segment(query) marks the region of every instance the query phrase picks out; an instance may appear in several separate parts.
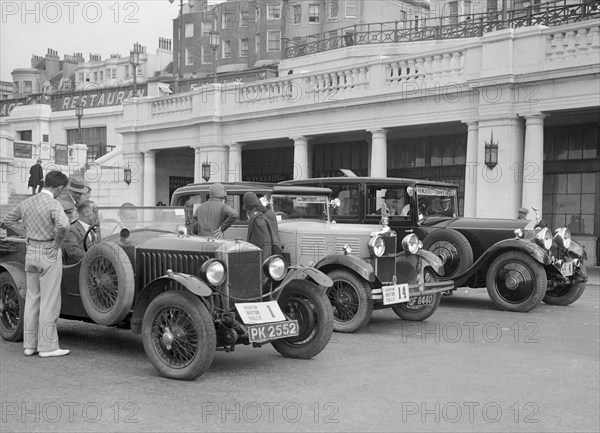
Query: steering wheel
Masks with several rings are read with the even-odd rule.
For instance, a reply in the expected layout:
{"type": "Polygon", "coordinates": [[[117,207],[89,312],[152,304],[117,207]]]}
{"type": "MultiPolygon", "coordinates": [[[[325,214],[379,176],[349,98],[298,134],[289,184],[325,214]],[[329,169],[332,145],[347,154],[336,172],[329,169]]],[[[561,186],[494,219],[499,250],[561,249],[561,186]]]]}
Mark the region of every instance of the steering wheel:
{"type": "Polygon", "coordinates": [[[83,247],[85,252],[87,252],[90,247],[100,241],[100,236],[96,229],[100,227],[100,223],[96,223],[89,228],[85,234],[83,241],[83,247]],[[90,236],[92,232],[95,234],[94,241],[89,244],[88,243],[90,236]]]}

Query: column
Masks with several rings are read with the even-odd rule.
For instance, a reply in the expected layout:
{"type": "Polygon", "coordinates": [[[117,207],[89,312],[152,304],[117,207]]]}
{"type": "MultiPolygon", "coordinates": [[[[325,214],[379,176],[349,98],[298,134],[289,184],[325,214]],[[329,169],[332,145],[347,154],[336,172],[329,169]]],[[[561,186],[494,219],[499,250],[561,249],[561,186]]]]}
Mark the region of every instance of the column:
{"type": "Polygon", "coordinates": [[[144,156],[143,187],[144,194],[143,195],[143,206],[155,206],[156,202],[156,168],[155,161],[156,151],[148,150],[143,152],[144,156]]]}
{"type": "Polygon", "coordinates": [[[522,194],[522,206],[530,209],[533,207],[539,208],[541,214],[543,199],[543,182],[544,136],[543,132],[545,114],[538,113],[524,116],[526,121],[525,128],[525,138],[523,163],[522,194]]]}
{"type": "Polygon", "coordinates": [[[230,143],[229,146],[229,153],[228,176],[228,182],[237,182],[242,180],[242,143],[230,143]]]}
{"type": "Polygon", "coordinates": [[[476,217],[477,193],[477,181],[478,173],[477,173],[479,165],[478,160],[478,121],[470,121],[466,123],[468,127],[467,138],[466,161],[465,174],[464,209],[463,216],[468,217],[476,217]]]}
{"type": "Polygon", "coordinates": [[[293,179],[305,179],[309,178],[308,159],[308,140],[305,136],[298,137],[292,138],[294,141],[294,170],[293,179]]]}
{"type": "Polygon", "coordinates": [[[477,159],[479,163],[477,170],[475,214],[479,218],[516,218],[516,212],[522,201],[522,185],[521,178],[523,163],[523,141],[524,134],[523,119],[517,116],[499,117],[491,119],[478,119],[478,127],[477,159]],[[496,167],[490,168],[485,164],[485,144],[493,142],[498,146],[498,159],[496,167]]]}
{"type": "Polygon", "coordinates": [[[387,131],[383,129],[370,130],[372,136],[371,155],[371,164],[369,172],[369,176],[374,177],[387,177],[387,131]]]}
{"type": "Polygon", "coordinates": [[[193,146],[194,152],[194,183],[199,183],[203,181],[202,178],[202,148],[198,146],[194,147],[193,146]]]}

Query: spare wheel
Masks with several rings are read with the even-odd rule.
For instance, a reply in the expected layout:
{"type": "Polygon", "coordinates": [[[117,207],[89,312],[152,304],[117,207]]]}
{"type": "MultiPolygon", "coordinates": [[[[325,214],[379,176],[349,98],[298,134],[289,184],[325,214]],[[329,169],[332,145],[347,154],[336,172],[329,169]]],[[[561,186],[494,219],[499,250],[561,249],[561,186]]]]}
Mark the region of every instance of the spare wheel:
{"type": "Polygon", "coordinates": [[[427,235],[423,241],[424,248],[439,256],[444,264],[444,272],[443,276],[447,278],[452,278],[464,272],[472,266],[473,262],[473,251],[469,242],[465,236],[456,230],[450,229],[438,229],[427,235]]]}
{"type": "Polygon", "coordinates": [[[116,243],[102,243],[92,245],[85,255],[81,267],[79,277],[79,289],[83,305],[90,318],[99,325],[113,325],[118,323],[126,317],[130,310],[134,299],[135,286],[133,269],[129,258],[123,249],[116,243]]]}

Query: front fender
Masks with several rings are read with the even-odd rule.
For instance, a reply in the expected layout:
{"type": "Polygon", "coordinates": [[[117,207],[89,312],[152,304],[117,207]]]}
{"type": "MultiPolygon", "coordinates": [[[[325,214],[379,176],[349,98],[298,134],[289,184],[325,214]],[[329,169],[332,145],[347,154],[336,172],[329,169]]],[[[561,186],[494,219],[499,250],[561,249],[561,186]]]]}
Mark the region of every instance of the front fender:
{"type": "Polygon", "coordinates": [[[444,265],[442,261],[439,256],[428,250],[420,248],[418,252],[414,255],[421,258],[425,263],[423,263],[423,268],[428,266],[432,268],[438,275],[442,275],[444,271],[444,265]]]}
{"type": "Polygon", "coordinates": [[[355,272],[364,279],[370,282],[376,282],[376,276],[373,266],[369,263],[358,257],[353,255],[332,254],[325,257],[316,263],[314,267],[320,270],[323,269],[338,267],[345,267],[350,269],[355,272]]]}
{"type": "Polygon", "coordinates": [[[26,290],[27,286],[26,281],[26,273],[24,269],[24,265],[20,263],[16,262],[9,262],[0,264],[0,270],[8,272],[13,279],[18,289],[20,295],[24,300],[26,296],[26,290]]]}
{"type": "Polygon", "coordinates": [[[333,282],[326,274],[319,270],[312,267],[301,265],[297,265],[295,266],[289,266],[287,275],[279,286],[283,289],[290,281],[298,279],[304,279],[309,278],[313,280],[317,285],[324,287],[331,287],[333,284],[333,282]]]}
{"type": "Polygon", "coordinates": [[[571,243],[568,249],[568,251],[570,255],[574,255],[579,258],[585,260],[587,260],[587,253],[585,249],[580,244],[573,240],[571,240],[571,243]]]}
{"type": "MultiPolygon", "coordinates": [[[[532,240],[517,239],[513,238],[500,241],[488,248],[471,267],[461,274],[453,277],[457,286],[460,286],[478,271],[482,269],[486,269],[497,256],[504,252],[512,250],[519,250],[529,255],[541,264],[545,266],[552,264],[551,258],[547,251],[538,245],[532,240]]],[[[447,278],[441,277],[440,280],[444,281],[447,278]]]]}
{"type": "Polygon", "coordinates": [[[131,320],[131,328],[133,333],[137,334],[141,333],[142,320],[147,307],[152,300],[159,294],[163,292],[170,281],[174,281],[180,284],[193,294],[200,297],[206,297],[212,295],[212,289],[201,279],[193,275],[170,272],[169,273],[153,280],[148,283],[137,298],[131,320]]]}
{"type": "Polygon", "coordinates": [[[482,256],[482,258],[496,255],[506,250],[520,250],[528,254],[540,263],[544,265],[548,265],[551,264],[551,258],[547,251],[538,245],[532,240],[516,239],[506,239],[498,242],[490,247],[482,256]]]}

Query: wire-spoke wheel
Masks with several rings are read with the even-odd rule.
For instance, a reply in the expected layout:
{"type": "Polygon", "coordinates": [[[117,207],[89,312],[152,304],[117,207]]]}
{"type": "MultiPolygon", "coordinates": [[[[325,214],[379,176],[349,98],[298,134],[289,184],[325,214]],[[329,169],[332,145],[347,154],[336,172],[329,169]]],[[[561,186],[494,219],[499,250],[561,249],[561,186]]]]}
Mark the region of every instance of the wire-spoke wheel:
{"type": "Polygon", "coordinates": [[[0,329],[3,340],[16,342],[23,340],[23,329],[24,323],[23,318],[25,301],[20,295],[13,278],[7,271],[0,275],[0,329]]]}
{"type": "Polygon", "coordinates": [[[333,286],[329,287],[326,292],[333,308],[334,322],[334,330],[338,332],[344,332],[349,333],[357,331],[366,325],[370,319],[373,308],[373,302],[369,295],[370,293],[370,288],[367,282],[355,274],[345,270],[333,270],[327,274],[333,282],[333,286]]]}
{"type": "Polygon", "coordinates": [[[118,244],[99,243],[92,246],[86,254],[82,263],[79,278],[80,293],[83,305],[90,318],[100,325],[113,325],[124,319],[129,313],[134,300],[135,285],[132,265],[127,255],[118,244]]]}
{"type": "MultiPolygon", "coordinates": [[[[436,293],[424,296],[427,301],[431,301],[431,303],[419,305],[416,304],[411,306],[405,303],[396,304],[392,306],[393,311],[402,319],[412,321],[422,321],[433,315],[439,306],[442,296],[442,292],[436,293]]],[[[424,282],[427,283],[437,282],[438,278],[430,268],[424,270],[424,282]]]]}
{"type": "Polygon", "coordinates": [[[144,347],[147,355],[151,362],[161,375],[175,379],[192,380],[204,373],[211,365],[216,348],[216,337],[215,328],[211,317],[206,307],[198,297],[188,292],[180,291],[170,291],[161,294],[152,301],[145,312],[142,324],[142,334],[144,347]]]}

